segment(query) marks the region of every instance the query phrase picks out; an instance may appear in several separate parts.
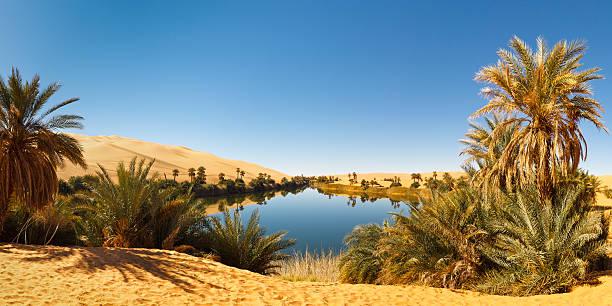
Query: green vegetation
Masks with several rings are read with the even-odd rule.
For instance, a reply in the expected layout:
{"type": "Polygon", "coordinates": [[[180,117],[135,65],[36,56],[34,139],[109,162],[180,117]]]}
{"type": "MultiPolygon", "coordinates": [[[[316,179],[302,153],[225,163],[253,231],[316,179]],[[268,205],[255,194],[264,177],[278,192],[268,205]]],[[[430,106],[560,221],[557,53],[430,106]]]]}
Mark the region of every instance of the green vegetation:
{"type": "Polygon", "coordinates": [[[202,224],[204,230],[202,233],[203,239],[201,240],[203,244],[200,249],[207,250],[220,257],[220,261],[227,265],[248,270],[262,274],[274,274],[279,266],[277,262],[287,259],[289,256],[278,252],[294,245],[295,239],[282,239],[287,232],[277,232],[265,237],[265,230],[259,226],[259,215],[257,209],[252,213],[246,225],[243,225],[239,211],[234,210],[233,215],[233,219],[228,211],[224,211],[224,220],[222,221],[216,216],[205,220],[202,224]]]}
{"type": "Polygon", "coordinates": [[[59,83],[53,83],[40,91],[39,75],[34,76],[30,82],[23,83],[19,71],[13,68],[6,84],[0,77],[0,233],[8,211],[11,198],[35,209],[40,209],[52,202],[58,190],[56,168],[61,165],[67,160],[82,167],[86,167],[81,147],[73,137],[55,131],[68,128],[81,128],[82,117],[74,115],[54,115],[50,117],[55,111],[78,100],[78,98],[71,98],[54,106],[43,112],[44,107],[48,101],[61,87],[59,83]]]}
{"type": "Polygon", "coordinates": [[[590,271],[605,268],[603,261],[607,259],[606,252],[609,223],[600,212],[592,210],[593,192],[584,186],[570,186],[560,188],[553,193],[553,198],[541,203],[537,187],[533,186],[527,191],[511,195],[498,205],[493,206],[489,214],[496,217],[484,219],[483,227],[496,243],[483,248],[483,255],[494,264],[495,268],[488,271],[484,281],[475,287],[487,293],[517,295],[548,294],[567,291],[574,285],[585,280],[590,271]]]}
{"type": "Polygon", "coordinates": [[[206,184],[206,168],[202,167],[204,166],[199,166],[197,170],[197,183],[202,184],[206,184]]]}
{"type": "MultiPolygon", "coordinates": [[[[0,241],[5,242],[42,244],[156,248],[177,250],[192,253],[202,253],[203,249],[197,249],[187,244],[201,242],[201,237],[206,234],[211,238],[207,243],[217,246],[224,245],[223,237],[214,235],[216,227],[199,227],[202,223],[215,224],[215,219],[208,221],[204,211],[212,200],[204,200],[205,196],[242,193],[242,198],[250,198],[264,203],[271,191],[295,192],[308,185],[308,178],[295,177],[278,184],[264,173],[246,185],[243,180],[245,172],[237,168],[237,180],[225,180],[220,173],[220,185],[206,185],[205,167],[199,167],[197,171],[193,168],[187,170],[191,182],[176,183],[179,172],[178,168],[172,171],[173,180],[160,180],[157,175],[149,173],[153,162],[137,161],[135,157],[126,167],[122,162],[117,168],[117,180],[112,179],[107,169],[101,167],[96,175],[75,176],[67,180],[58,180],[56,169],[67,161],[85,168],[81,145],[72,137],[57,131],[69,128],[81,128],[82,117],[74,115],[54,115],[59,109],[80,99],[72,98],[45,110],[46,103],[60,88],[58,82],[40,90],[39,77],[35,76],[30,82],[23,82],[18,70],[14,69],[6,82],[0,78],[0,241]],[[184,244],[175,247],[176,241],[184,244]]],[[[247,253],[242,254],[240,264],[251,263],[244,267],[262,273],[269,273],[283,256],[278,251],[291,245],[293,241],[281,240],[278,233],[266,237],[259,227],[257,216],[249,221],[246,240],[252,248],[246,248],[247,253]]],[[[205,251],[218,250],[221,260],[229,263],[233,259],[216,247],[205,251]]]]}
{"type": "Polygon", "coordinates": [[[342,255],[339,263],[340,269],[339,274],[341,282],[354,283],[375,283],[380,273],[381,267],[383,262],[378,253],[377,246],[384,229],[389,227],[388,223],[381,226],[374,224],[356,226],[352,232],[345,237],[345,243],[348,247],[348,251],[342,255]]]}
{"type": "Polygon", "coordinates": [[[174,238],[185,224],[189,223],[190,217],[197,213],[198,203],[188,196],[178,196],[171,190],[162,188],[156,175],[148,176],[153,160],[145,165],[145,159],[138,162],[135,157],[126,168],[122,161],[117,168],[118,185],[113,182],[105,168],[101,167],[98,175],[100,179],[98,183],[93,186],[89,197],[80,197],[85,204],[80,206],[87,217],[83,225],[88,227],[83,241],[90,245],[97,245],[101,240],[103,246],[126,247],[151,247],[169,249],[174,249],[174,238]]]}
{"type": "Polygon", "coordinates": [[[460,288],[474,279],[480,269],[481,257],[476,250],[482,234],[474,224],[479,220],[480,208],[477,198],[478,194],[470,190],[462,190],[454,192],[446,193],[437,192],[428,200],[422,200],[423,204],[412,204],[409,217],[399,214],[394,214],[394,224],[381,239],[380,244],[381,252],[385,259],[379,280],[383,283],[417,283],[433,286],[453,288],[460,288]]]}
{"type": "Polygon", "coordinates": [[[586,158],[587,145],[579,127],[581,121],[591,122],[598,129],[607,130],[601,120],[602,106],[591,96],[590,81],[601,78],[598,68],[579,70],[585,46],[582,42],[559,42],[550,50],[540,38],[535,52],[515,36],[510,42],[511,51],[500,49],[498,64],[484,68],[476,74],[476,80],[491,85],[481,91],[489,103],[472,116],[495,114],[482,125],[473,122],[462,143],[465,147],[461,154],[467,157],[464,167],[469,177],[455,179],[447,172],[424,179],[417,173],[411,174],[411,188],[403,187],[398,177],[383,179],[392,183],[389,188],[382,187],[375,180],[358,182],[356,172],[348,173],[349,185],[337,184],[338,178],[333,176],[284,178],[278,183],[269,175],[261,173],[247,184],[244,180],[245,171],[236,168],[236,179],[227,179],[224,173],[217,173],[218,184],[206,184],[206,168],[188,168],[189,181],[177,182],[178,169],[172,170],[173,180],[161,180],[149,171],[153,163],[133,159],[127,167],[119,163],[116,183],[102,166],[96,176],[73,177],[66,181],[57,179],[56,169],[65,159],[85,167],[80,146],[73,138],[54,130],[81,127],[79,115],[46,116],[78,99],[70,99],[39,115],[44,104],[60,87],[55,83],[39,93],[38,76],[23,85],[17,70],[13,70],[7,85],[0,79],[0,238],[4,241],[29,243],[174,249],[196,255],[210,254],[226,264],[264,274],[280,273],[283,279],[385,284],[415,284],[520,296],[564,292],[577,284],[590,280],[608,261],[610,219],[594,206],[597,193],[611,191],[600,186],[598,180],[579,168],[579,162],[586,158]],[[231,213],[225,210],[223,219],[205,216],[206,205],[217,204],[220,209],[247,199],[264,204],[276,191],[295,192],[309,185],[324,193],[349,195],[348,205],[355,206],[357,195],[363,202],[382,197],[409,202],[409,214],[393,213],[390,222],[358,226],[345,237],[346,252],[336,256],[332,253],[287,255],[279,252],[294,245],[296,241],[284,238],[286,231],[266,235],[256,210],[243,225],[239,206],[231,213]],[[209,197],[232,194],[232,201],[215,199],[209,197]]]}
{"type": "Polygon", "coordinates": [[[573,285],[587,280],[590,272],[605,268],[609,221],[603,217],[602,211],[593,210],[594,197],[597,186],[591,183],[592,176],[585,179],[567,183],[556,191],[552,200],[541,201],[535,184],[518,193],[484,196],[478,189],[470,187],[450,192],[436,191],[432,197],[412,205],[409,216],[394,213],[392,226],[370,225],[356,228],[347,239],[349,250],[341,260],[341,281],[354,283],[404,284],[408,283],[450,288],[474,289],[488,293],[518,295],[546,294],[566,291],[573,285]]]}
{"type": "MultiPolygon", "coordinates": [[[[43,244],[100,246],[172,249],[193,254],[213,254],[223,263],[265,274],[273,273],[280,261],[287,258],[278,251],[293,245],[295,241],[282,239],[283,233],[277,233],[267,236],[259,224],[259,216],[254,214],[244,228],[237,209],[232,220],[226,210],[226,218],[223,224],[216,217],[210,218],[205,215],[206,207],[220,200],[212,198],[202,199],[195,197],[191,189],[196,185],[187,182],[188,191],[173,180],[159,180],[158,175],[149,173],[154,162],[134,159],[127,165],[120,163],[116,169],[117,179],[113,180],[106,169],[101,166],[96,176],[75,177],[61,183],[70,195],[58,197],[52,204],[37,210],[13,198],[10,207],[5,229],[0,236],[1,241],[43,244]]],[[[275,192],[263,191],[255,194],[237,195],[231,199],[223,198],[226,206],[249,199],[261,204],[273,196],[275,192]]],[[[295,186],[297,179],[287,180],[283,186],[295,186]]],[[[271,178],[262,174],[259,179],[267,181],[271,178]]]]}
{"type": "MultiPolygon", "coordinates": [[[[521,295],[548,294],[567,291],[574,285],[587,281],[596,270],[604,269],[607,256],[610,220],[594,207],[597,192],[603,191],[596,178],[578,169],[578,161],[585,159],[586,143],[577,124],[582,120],[590,121],[599,129],[606,129],[600,120],[601,106],[591,96],[589,81],[600,78],[595,68],[578,71],[584,47],[581,42],[567,43],[563,40],[550,51],[539,38],[537,52],[532,52],[527,45],[515,37],[509,42],[514,52],[499,50],[500,60],[497,65],[483,68],[475,79],[495,86],[482,89],[484,96],[490,99],[489,104],[474,114],[498,113],[492,118],[485,118],[485,127],[474,122],[462,143],[466,146],[462,153],[468,157],[464,166],[471,179],[455,180],[445,172],[440,181],[436,172],[424,182],[430,193],[411,204],[410,215],[394,214],[392,225],[359,227],[346,239],[350,251],[341,258],[342,281],[393,284],[417,284],[450,288],[473,289],[492,294],[521,295]]],[[[413,174],[413,186],[417,187],[418,176],[413,174]]]]}
{"type": "Polygon", "coordinates": [[[360,185],[349,185],[330,183],[311,183],[311,186],[317,188],[320,193],[329,194],[336,194],[352,196],[358,196],[367,195],[368,198],[388,198],[395,201],[416,201],[418,198],[421,191],[405,187],[398,187],[388,188],[374,185],[370,185],[366,188],[360,185]]]}
{"type": "Polygon", "coordinates": [[[511,51],[501,49],[498,53],[500,60],[497,65],[484,67],[476,75],[476,80],[494,86],[482,88],[481,93],[490,102],[471,116],[475,117],[491,113],[499,113],[509,116],[501,122],[491,134],[490,142],[495,143],[505,136],[503,132],[510,126],[516,126],[510,138],[488,176],[496,184],[516,184],[523,187],[536,180],[541,197],[551,197],[554,187],[563,177],[576,172],[580,161],[586,158],[586,142],[579,128],[579,124],[582,120],[593,123],[597,129],[607,130],[601,119],[602,108],[599,102],[591,96],[590,81],[604,78],[596,74],[601,69],[593,68],[578,70],[584,65],[580,62],[586,48],[583,42],[577,41],[569,43],[563,39],[550,50],[542,38],[538,38],[536,52],[532,51],[527,44],[515,36],[510,42],[511,51]]]}

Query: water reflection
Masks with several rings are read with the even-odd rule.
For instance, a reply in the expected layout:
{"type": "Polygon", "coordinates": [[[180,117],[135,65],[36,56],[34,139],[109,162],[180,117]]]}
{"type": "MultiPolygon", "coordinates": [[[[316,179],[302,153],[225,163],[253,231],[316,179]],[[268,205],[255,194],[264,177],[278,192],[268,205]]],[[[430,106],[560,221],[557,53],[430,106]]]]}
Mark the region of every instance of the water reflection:
{"type": "Polygon", "coordinates": [[[277,231],[288,231],[287,238],[297,238],[297,244],[292,250],[304,251],[307,247],[310,251],[323,250],[341,250],[344,246],[342,240],[355,226],[361,224],[376,223],[381,224],[383,220],[392,218],[389,213],[410,209],[404,201],[376,198],[365,194],[350,196],[319,193],[316,189],[304,189],[291,192],[264,192],[239,196],[211,199],[207,200],[218,209],[214,213],[223,209],[236,209],[248,217],[255,209],[259,209],[261,217],[261,224],[269,233],[277,231]]]}

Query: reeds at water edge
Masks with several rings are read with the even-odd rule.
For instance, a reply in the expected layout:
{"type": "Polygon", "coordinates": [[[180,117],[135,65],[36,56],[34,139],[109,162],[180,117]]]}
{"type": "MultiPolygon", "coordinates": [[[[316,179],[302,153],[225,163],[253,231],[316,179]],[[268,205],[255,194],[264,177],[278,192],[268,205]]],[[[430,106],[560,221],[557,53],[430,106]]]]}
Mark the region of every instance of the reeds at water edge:
{"type": "Polygon", "coordinates": [[[326,251],[322,250],[318,252],[310,252],[307,250],[303,252],[294,251],[289,259],[282,261],[277,271],[279,278],[291,281],[335,282],[338,282],[339,264],[339,260],[341,256],[341,252],[330,250],[326,251]]]}

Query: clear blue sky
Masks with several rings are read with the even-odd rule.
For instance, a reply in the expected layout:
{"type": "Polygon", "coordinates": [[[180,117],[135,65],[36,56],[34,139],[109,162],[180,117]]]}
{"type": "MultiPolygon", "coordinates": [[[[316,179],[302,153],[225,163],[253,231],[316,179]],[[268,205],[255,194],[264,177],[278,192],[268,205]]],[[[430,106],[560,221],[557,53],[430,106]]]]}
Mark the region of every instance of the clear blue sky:
{"type": "MultiPolygon", "coordinates": [[[[239,1],[20,1],[0,1],[0,75],[6,77],[13,65],[28,79],[35,73],[40,74],[44,84],[58,79],[64,85],[54,101],[78,95],[82,100],[65,110],[85,116],[85,130],[75,132],[91,135],[116,135],[165,144],[180,145],[229,158],[250,161],[291,174],[319,174],[384,171],[407,172],[460,169],[459,142],[468,127],[467,117],[486,102],[477,93],[481,86],[472,79],[479,67],[497,62],[496,52],[515,34],[533,44],[540,34],[551,44],[561,39],[586,39],[590,47],[583,61],[588,66],[600,66],[607,77],[612,77],[612,6],[586,1],[555,1],[550,3],[477,1],[419,2],[405,1],[239,1]]],[[[595,174],[612,174],[612,137],[585,125],[589,154],[585,167],[595,174]]],[[[607,111],[612,112],[612,79],[593,82],[594,93],[607,111]]],[[[610,126],[610,113],[603,118],[610,126]]]]}

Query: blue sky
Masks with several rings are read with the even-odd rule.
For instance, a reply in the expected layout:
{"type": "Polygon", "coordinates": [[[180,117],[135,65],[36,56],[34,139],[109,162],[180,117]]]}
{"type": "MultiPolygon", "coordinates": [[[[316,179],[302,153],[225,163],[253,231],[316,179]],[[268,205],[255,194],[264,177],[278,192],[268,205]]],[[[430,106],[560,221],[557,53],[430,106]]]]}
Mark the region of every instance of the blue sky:
{"type": "MultiPolygon", "coordinates": [[[[85,129],[76,132],[91,135],[116,135],[165,144],[179,145],[229,158],[250,161],[291,174],[311,175],[349,172],[418,172],[460,169],[459,142],[468,127],[467,117],[487,102],[477,94],[481,85],[472,80],[479,67],[497,62],[496,52],[515,34],[533,44],[540,34],[551,44],[561,39],[586,39],[590,48],[584,58],[585,66],[600,66],[606,76],[612,76],[612,5],[586,1],[556,1],[548,3],[476,1],[417,1],[244,1],[2,1],[0,12],[0,75],[5,77],[15,65],[27,79],[38,72],[44,84],[57,80],[64,84],[54,101],[76,96],[82,99],[65,111],[85,116],[85,129]]],[[[589,156],[583,166],[595,174],[612,174],[612,137],[584,124],[589,156]]],[[[593,82],[595,95],[607,111],[612,112],[612,79],[593,82]]],[[[612,125],[609,112],[603,120],[612,125]]]]}

